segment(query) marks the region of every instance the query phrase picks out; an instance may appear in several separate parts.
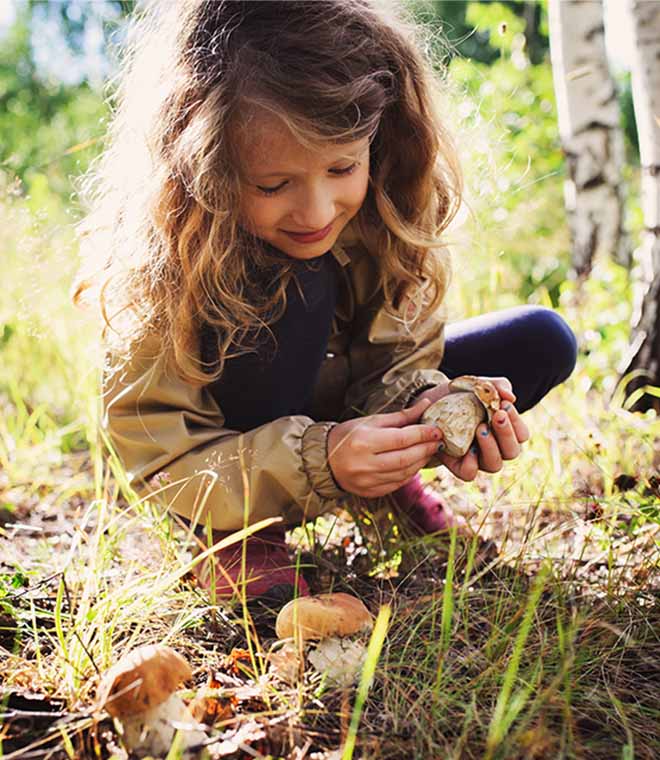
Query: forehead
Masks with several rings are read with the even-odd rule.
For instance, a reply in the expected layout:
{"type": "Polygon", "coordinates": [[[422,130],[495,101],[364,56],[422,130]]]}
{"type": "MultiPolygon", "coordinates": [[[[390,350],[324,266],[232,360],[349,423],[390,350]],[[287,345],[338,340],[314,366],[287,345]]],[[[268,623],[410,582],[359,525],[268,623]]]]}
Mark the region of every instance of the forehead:
{"type": "Polygon", "coordinates": [[[346,143],[327,143],[311,148],[299,143],[283,121],[273,115],[262,113],[251,115],[245,126],[239,148],[242,163],[248,172],[263,174],[279,171],[304,172],[323,167],[348,155],[354,155],[368,146],[368,138],[346,143]]]}

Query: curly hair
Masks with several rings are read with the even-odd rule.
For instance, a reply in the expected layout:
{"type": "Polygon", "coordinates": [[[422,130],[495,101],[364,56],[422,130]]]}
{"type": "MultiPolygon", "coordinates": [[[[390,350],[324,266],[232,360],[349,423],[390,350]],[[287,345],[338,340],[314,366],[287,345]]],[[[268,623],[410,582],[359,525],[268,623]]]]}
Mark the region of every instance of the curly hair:
{"type": "Polygon", "coordinates": [[[116,101],[103,151],[80,181],[80,194],[87,213],[77,227],[82,262],[71,291],[76,306],[95,305],[103,319],[103,341],[124,356],[148,334],[158,334],[162,351],[172,358],[181,377],[198,386],[219,378],[226,359],[253,349],[247,338],[279,318],[286,308],[286,290],[293,266],[240,226],[237,214],[242,198],[239,140],[242,117],[256,107],[278,116],[301,144],[319,147],[370,138],[369,188],[363,204],[351,225],[361,244],[377,260],[386,304],[396,311],[407,296],[418,303],[414,318],[425,318],[442,303],[451,275],[450,259],[440,237],[460,207],[463,181],[456,149],[440,116],[444,84],[436,69],[427,35],[396,3],[373,0],[262,1],[258,0],[185,0],[167,5],[153,2],[131,21],[119,72],[116,101]],[[210,371],[196,350],[203,326],[212,326],[218,337],[218,361],[210,371]],[[274,292],[260,288],[259,271],[277,266],[274,292]]]}

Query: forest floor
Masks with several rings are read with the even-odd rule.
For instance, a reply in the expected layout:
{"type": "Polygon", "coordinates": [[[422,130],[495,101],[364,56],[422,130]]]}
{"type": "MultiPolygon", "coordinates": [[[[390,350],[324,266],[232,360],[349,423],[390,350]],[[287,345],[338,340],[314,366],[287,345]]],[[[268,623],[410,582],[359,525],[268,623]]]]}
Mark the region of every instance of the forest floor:
{"type": "MultiPolygon", "coordinates": [[[[368,696],[362,703],[354,688],[334,687],[308,667],[299,683],[284,683],[266,665],[266,655],[275,639],[272,615],[258,615],[248,624],[241,604],[232,609],[213,605],[188,571],[192,547],[185,532],[147,503],[128,505],[99,452],[73,451],[48,465],[40,482],[11,482],[0,470],[0,700],[0,758],[127,758],[111,718],[95,704],[99,675],[123,653],[145,643],[167,643],[189,659],[195,678],[181,693],[187,700],[207,689],[200,718],[208,728],[207,757],[376,758],[660,757],[660,476],[660,442],[656,422],[619,410],[617,436],[631,425],[623,467],[614,466],[605,429],[585,433],[578,446],[573,436],[543,434],[507,473],[479,475],[473,484],[461,484],[447,470],[425,471],[425,477],[469,522],[479,538],[407,538],[391,519],[386,500],[354,522],[347,513],[329,515],[288,535],[313,592],[347,591],[362,599],[375,616],[386,608],[389,621],[368,696]]],[[[561,414],[558,405],[531,411],[536,428],[561,414]]]]}

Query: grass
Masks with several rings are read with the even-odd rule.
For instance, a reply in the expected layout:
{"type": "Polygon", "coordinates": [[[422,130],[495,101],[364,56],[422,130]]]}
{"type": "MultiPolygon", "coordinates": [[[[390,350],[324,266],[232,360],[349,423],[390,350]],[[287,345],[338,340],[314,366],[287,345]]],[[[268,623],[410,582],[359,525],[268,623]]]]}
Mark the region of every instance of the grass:
{"type": "MultiPolygon", "coordinates": [[[[581,354],[575,375],[525,416],[533,435],[520,457],[497,473],[464,484],[440,469],[434,483],[500,553],[483,556],[479,545],[456,535],[443,540],[409,539],[391,521],[385,499],[353,523],[347,513],[324,517],[290,535],[296,548],[314,591],[347,590],[361,597],[379,620],[358,690],[334,690],[309,673],[295,688],[271,679],[263,664],[274,635],[247,617],[245,606],[225,610],[194,584],[189,572],[193,562],[189,537],[154,505],[133,495],[119,464],[107,453],[96,427],[98,350],[94,327],[66,302],[75,257],[65,218],[38,220],[17,197],[2,200],[3,224],[0,241],[10,284],[0,295],[0,757],[122,757],[111,721],[93,708],[99,675],[124,653],[143,643],[167,642],[193,663],[195,686],[214,689],[208,704],[225,744],[209,747],[209,757],[530,758],[536,757],[649,758],[660,756],[660,609],[659,605],[660,421],[653,413],[631,414],[617,388],[616,366],[626,347],[630,297],[627,274],[609,261],[599,261],[589,283],[564,282],[558,308],[579,335],[581,354]]],[[[472,233],[470,276],[458,266],[450,303],[453,319],[512,305],[522,275],[504,256],[490,267],[491,250],[534,247],[533,233],[512,227],[494,232],[484,224],[472,233]],[[510,285],[508,293],[492,294],[493,279],[510,285]]],[[[566,241],[558,231],[539,257],[540,265],[565,256],[566,241]]],[[[549,295],[541,286],[534,291],[536,302],[548,303],[549,295]]]]}

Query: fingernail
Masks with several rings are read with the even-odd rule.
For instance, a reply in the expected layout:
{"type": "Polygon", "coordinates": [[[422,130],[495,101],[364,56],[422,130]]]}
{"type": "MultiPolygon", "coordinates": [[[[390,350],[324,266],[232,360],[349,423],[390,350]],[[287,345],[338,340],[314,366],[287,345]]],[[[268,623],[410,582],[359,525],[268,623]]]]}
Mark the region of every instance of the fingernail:
{"type": "Polygon", "coordinates": [[[480,431],[480,435],[486,437],[484,436],[488,436],[488,429],[486,428],[487,429],[483,429],[480,431]]]}
{"type": "Polygon", "coordinates": [[[507,411],[511,409],[511,404],[507,403],[505,405],[504,403],[503,409],[507,411]]]}
{"type": "Polygon", "coordinates": [[[502,417],[501,417],[496,420],[497,424],[501,425],[505,424],[507,420],[507,416],[506,415],[502,417]]]}
{"type": "Polygon", "coordinates": [[[440,442],[437,448],[438,453],[439,452],[443,452],[445,450],[445,446],[444,442],[440,442]]]}
{"type": "Polygon", "coordinates": [[[476,444],[471,446],[470,451],[471,453],[476,454],[477,452],[477,448],[476,444]]]}

